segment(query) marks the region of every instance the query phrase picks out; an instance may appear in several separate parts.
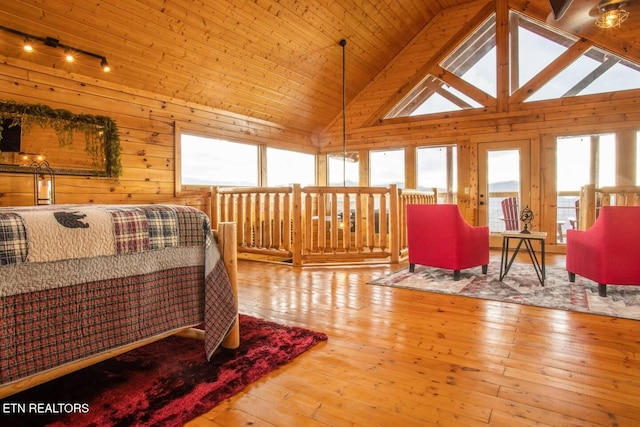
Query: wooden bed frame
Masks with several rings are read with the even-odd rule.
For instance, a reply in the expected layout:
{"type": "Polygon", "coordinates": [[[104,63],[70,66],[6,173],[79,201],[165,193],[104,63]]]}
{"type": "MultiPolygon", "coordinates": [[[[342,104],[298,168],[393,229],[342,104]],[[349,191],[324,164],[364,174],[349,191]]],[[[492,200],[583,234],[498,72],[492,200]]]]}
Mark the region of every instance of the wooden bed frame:
{"type": "MultiPolygon", "coordinates": [[[[183,328],[164,333],[132,344],[127,345],[51,369],[5,385],[0,385],[0,399],[33,387],[113,357],[172,335],[177,335],[204,340],[204,330],[192,328],[183,328]]],[[[232,222],[220,222],[217,231],[214,231],[232,287],[233,293],[237,303],[238,299],[237,284],[237,249],[236,224],[232,222]]],[[[236,324],[229,332],[220,346],[226,348],[237,348],[239,344],[239,327],[238,316],[236,316],[236,324]]]]}

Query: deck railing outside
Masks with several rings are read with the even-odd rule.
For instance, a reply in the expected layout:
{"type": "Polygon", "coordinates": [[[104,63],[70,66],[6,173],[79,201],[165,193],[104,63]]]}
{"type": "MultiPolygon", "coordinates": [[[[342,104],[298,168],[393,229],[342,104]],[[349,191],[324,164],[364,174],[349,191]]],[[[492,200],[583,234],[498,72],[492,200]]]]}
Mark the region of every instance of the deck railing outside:
{"type": "Polygon", "coordinates": [[[579,215],[579,230],[585,230],[592,226],[596,220],[598,211],[601,206],[640,206],[640,186],[615,186],[596,188],[593,184],[582,186],[580,194],[579,215]]]}
{"type": "Polygon", "coordinates": [[[238,256],[285,261],[297,266],[312,263],[384,262],[396,263],[406,248],[406,204],[437,204],[437,189],[429,192],[399,189],[394,184],[387,187],[327,187],[311,186],[303,187],[296,184],[289,187],[267,187],[213,188],[211,214],[213,228],[219,222],[237,222],[238,256]]]}

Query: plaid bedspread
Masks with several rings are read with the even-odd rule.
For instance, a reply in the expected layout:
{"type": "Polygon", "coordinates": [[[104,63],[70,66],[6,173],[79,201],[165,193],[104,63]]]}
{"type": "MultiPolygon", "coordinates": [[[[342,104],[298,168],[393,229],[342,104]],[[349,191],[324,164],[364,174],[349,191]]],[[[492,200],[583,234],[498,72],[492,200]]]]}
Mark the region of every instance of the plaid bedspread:
{"type": "Polygon", "coordinates": [[[0,208],[0,384],[4,384],[109,350],[167,332],[204,323],[205,335],[204,351],[209,359],[234,324],[237,310],[229,279],[205,214],[194,208],[171,205],[56,205],[43,207],[0,208]]]}

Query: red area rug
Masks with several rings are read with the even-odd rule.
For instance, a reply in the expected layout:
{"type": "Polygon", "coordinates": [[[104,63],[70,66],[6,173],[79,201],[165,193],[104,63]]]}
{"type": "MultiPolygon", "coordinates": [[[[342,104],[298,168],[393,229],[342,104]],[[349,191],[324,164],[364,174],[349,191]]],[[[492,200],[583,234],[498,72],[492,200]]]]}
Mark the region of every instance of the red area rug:
{"type": "Polygon", "coordinates": [[[252,382],[293,359],[316,344],[327,339],[325,334],[297,327],[290,327],[240,314],[240,347],[235,350],[222,350],[207,363],[202,340],[178,337],[170,337],[137,349],[15,395],[0,400],[0,425],[14,426],[178,426],[206,412],[221,401],[235,394],[252,382]]]}

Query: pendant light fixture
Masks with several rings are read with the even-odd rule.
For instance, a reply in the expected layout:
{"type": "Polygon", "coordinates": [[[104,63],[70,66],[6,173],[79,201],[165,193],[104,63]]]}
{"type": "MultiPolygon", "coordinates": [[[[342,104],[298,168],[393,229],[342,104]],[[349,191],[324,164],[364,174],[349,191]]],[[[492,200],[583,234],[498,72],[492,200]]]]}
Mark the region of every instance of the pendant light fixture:
{"type": "Polygon", "coordinates": [[[343,158],[343,186],[346,187],[346,163],[347,159],[346,144],[346,46],[347,42],[346,39],[341,39],[339,44],[342,48],[342,127],[343,125],[342,132],[343,158]]]}

